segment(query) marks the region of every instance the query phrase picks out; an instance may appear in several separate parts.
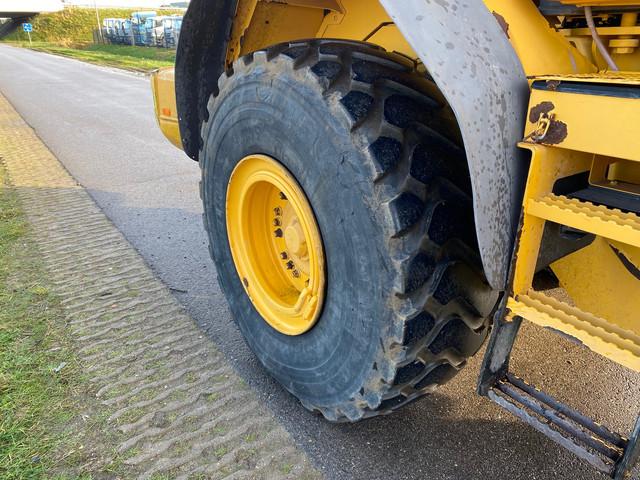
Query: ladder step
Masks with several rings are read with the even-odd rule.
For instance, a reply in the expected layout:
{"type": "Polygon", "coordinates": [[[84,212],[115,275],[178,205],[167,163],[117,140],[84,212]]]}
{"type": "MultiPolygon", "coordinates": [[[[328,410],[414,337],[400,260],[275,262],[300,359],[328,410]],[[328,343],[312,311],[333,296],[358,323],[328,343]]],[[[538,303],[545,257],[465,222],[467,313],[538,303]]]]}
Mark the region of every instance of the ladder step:
{"type": "Polygon", "coordinates": [[[576,338],[592,350],[609,358],[614,358],[620,363],[636,371],[640,371],[640,337],[634,333],[612,324],[601,318],[560,301],[541,293],[531,290],[524,294],[518,295],[517,298],[509,298],[507,304],[510,314],[518,316],[538,325],[555,329],[566,333],[576,338]]]}
{"type": "Polygon", "coordinates": [[[529,199],[525,209],[527,214],[546,220],[628,244],[640,248],[640,217],[632,213],[627,213],[604,206],[598,206],[588,202],[553,194],[536,199],[529,199]]]}
{"type": "Polygon", "coordinates": [[[488,393],[489,398],[553,440],[588,462],[603,473],[613,476],[616,465],[622,457],[628,444],[629,440],[613,432],[522,380],[508,372],[505,377],[494,385],[488,393]]]}

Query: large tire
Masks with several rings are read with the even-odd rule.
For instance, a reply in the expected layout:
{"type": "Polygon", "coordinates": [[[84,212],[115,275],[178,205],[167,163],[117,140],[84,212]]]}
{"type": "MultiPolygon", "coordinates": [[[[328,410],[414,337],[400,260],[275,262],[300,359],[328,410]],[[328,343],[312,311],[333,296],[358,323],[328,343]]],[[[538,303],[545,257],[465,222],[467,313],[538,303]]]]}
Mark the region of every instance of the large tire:
{"type": "Polygon", "coordinates": [[[434,83],[416,72],[411,61],[368,44],[332,40],[313,40],[275,46],[243,57],[221,79],[208,104],[209,117],[203,126],[200,159],[202,171],[201,193],[204,204],[204,219],[220,284],[243,336],[266,369],[309,409],[321,412],[329,421],[355,420],[391,412],[449,380],[481,346],[489,331],[488,318],[498,297],[485,281],[477,250],[468,170],[455,121],[434,83]],[[276,158],[294,175],[309,199],[323,238],[328,279],[324,308],[316,326],[301,336],[286,336],[271,328],[254,309],[236,273],[227,238],[225,219],[225,195],[231,172],[240,159],[256,152],[276,158]]]}

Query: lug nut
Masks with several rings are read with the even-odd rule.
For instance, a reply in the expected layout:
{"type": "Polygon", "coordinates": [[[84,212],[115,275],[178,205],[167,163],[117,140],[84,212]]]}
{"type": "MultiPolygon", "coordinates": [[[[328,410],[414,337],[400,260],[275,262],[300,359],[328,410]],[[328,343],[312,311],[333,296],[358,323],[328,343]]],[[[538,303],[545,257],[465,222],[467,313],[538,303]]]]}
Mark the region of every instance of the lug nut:
{"type": "Polygon", "coordinates": [[[275,226],[279,226],[281,225],[281,221],[277,218],[276,217],[273,221],[273,225],[275,226]]]}
{"type": "Polygon", "coordinates": [[[280,253],[280,255],[281,259],[286,260],[288,257],[287,253],[284,251],[280,253]]]}
{"type": "Polygon", "coordinates": [[[286,264],[287,269],[291,269],[290,270],[294,268],[295,267],[294,262],[290,260],[286,264]]]}
{"type": "Polygon", "coordinates": [[[282,215],[282,211],[280,207],[275,207],[274,210],[274,215],[279,216],[281,216],[282,215]]]}
{"type": "Polygon", "coordinates": [[[299,271],[296,269],[294,269],[292,273],[295,278],[298,278],[300,275],[299,271]]]}
{"type": "Polygon", "coordinates": [[[283,233],[282,229],[279,228],[274,231],[274,233],[275,237],[279,238],[283,237],[283,233]]]}
{"type": "Polygon", "coordinates": [[[279,192],[279,195],[280,199],[284,200],[288,200],[287,199],[286,195],[282,192],[279,192]]]}

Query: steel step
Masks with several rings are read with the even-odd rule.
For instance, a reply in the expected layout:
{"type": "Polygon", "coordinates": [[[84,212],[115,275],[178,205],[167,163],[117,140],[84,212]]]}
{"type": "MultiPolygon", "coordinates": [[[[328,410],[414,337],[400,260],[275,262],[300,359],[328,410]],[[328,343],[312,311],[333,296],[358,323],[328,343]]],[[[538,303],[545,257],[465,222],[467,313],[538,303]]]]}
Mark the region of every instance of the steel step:
{"type": "Polygon", "coordinates": [[[511,373],[507,374],[488,391],[489,398],[536,429],[589,463],[602,473],[613,476],[617,464],[622,457],[629,440],[612,431],[534,387],[511,373]]]}
{"type": "MultiPolygon", "coordinates": [[[[515,415],[551,439],[615,480],[629,480],[632,470],[640,458],[640,414],[636,419],[635,425],[628,439],[599,424],[592,419],[550,396],[508,371],[512,349],[524,317],[512,312],[508,314],[507,301],[503,301],[500,310],[496,313],[492,332],[482,365],[478,385],[478,393],[488,398],[506,410],[515,415]]],[[[588,315],[582,312],[576,316],[573,308],[565,304],[555,317],[574,322],[587,322],[588,315]]],[[[595,328],[600,328],[593,319],[589,318],[588,324],[595,328]]],[[[608,334],[617,335],[622,332],[615,332],[603,328],[608,334]]]]}
{"type": "Polygon", "coordinates": [[[519,295],[515,298],[508,298],[507,307],[511,315],[516,315],[541,326],[555,329],[566,333],[576,338],[592,350],[608,358],[615,358],[619,363],[640,372],[640,336],[633,333],[594,315],[569,305],[542,293],[531,290],[525,295],[519,295]]]}
{"type": "Polygon", "coordinates": [[[550,194],[540,198],[530,199],[526,202],[525,209],[526,214],[567,226],[640,248],[640,217],[632,213],[625,213],[620,210],[596,205],[592,203],[560,195],[550,194]]]}
{"type": "Polygon", "coordinates": [[[640,196],[621,189],[617,190],[606,188],[600,185],[592,184],[586,188],[571,193],[569,197],[588,202],[600,205],[606,205],[611,208],[616,208],[639,215],[640,213],[640,196]]]}

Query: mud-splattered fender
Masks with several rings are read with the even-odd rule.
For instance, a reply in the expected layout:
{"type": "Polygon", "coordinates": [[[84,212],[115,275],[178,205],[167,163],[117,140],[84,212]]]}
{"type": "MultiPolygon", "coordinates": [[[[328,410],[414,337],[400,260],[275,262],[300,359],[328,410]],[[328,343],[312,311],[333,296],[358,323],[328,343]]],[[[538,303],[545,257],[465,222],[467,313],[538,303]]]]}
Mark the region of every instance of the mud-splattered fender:
{"type": "Polygon", "coordinates": [[[470,167],[478,242],[487,279],[494,288],[504,289],[521,201],[526,172],[517,144],[523,133],[529,89],[523,68],[505,33],[504,27],[480,0],[379,0],[425,65],[450,104],[459,123],[470,167]]]}

